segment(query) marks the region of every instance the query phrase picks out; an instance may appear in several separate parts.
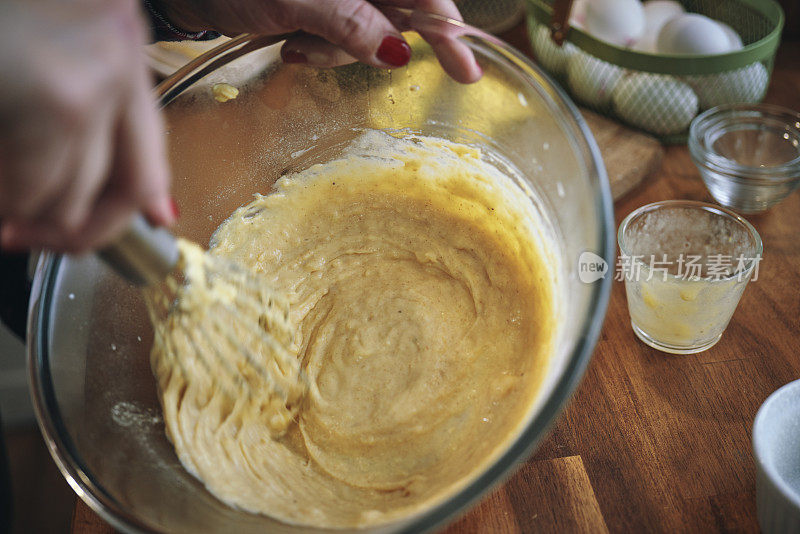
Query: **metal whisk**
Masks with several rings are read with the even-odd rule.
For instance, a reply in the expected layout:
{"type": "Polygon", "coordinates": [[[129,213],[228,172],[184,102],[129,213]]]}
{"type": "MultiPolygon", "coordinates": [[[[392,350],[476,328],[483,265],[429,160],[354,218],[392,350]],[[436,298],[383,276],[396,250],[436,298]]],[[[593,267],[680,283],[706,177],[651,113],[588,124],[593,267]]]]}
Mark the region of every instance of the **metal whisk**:
{"type": "Polygon", "coordinates": [[[98,254],[115,270],[134,284],[144,287],[147,304],[155,331],[155,344],[181,370],[187,383],[205,381],[206,386],[217,387],[234,400],[244,397],[257,404],[267,416],[268,425],[275,435],[282,434],[296,414],[309,387],[308,381],[299,360],[289,349],[294,332],[289,320],[289,302],[254,273],[234,262],[210,254],[194,244],[178,239],[168,231],[151,227],[142,216],[137,216],[123,236],[98,254]]]}

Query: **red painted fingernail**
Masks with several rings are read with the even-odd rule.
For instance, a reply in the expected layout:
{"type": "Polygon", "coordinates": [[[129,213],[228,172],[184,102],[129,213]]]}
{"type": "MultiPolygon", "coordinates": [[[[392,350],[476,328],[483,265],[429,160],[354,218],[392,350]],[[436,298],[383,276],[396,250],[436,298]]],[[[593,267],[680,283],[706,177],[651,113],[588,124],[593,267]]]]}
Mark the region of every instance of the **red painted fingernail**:
{"type": "Polygon", "coordinates": [[[178,205],[175,199],[171,197],[170,202],[170,206],[174,219],[178,219],[180,216],[180,210],[178,205]]]}
{"type": "Polygon", "coordinates": [[[375,56],[381,61],[393,67],[401,67],[407,64],[411,57],[411,48],[405,41],[395,36],[390,35],[384,38],[375,56]]]}
{"type": "Polygon", "coordinates": [[[299,64],[308,62],[306,55],[298,51],[291,50],[287,50],[282,53],[282,59],[284,63],[293,64],[299,64]]]}

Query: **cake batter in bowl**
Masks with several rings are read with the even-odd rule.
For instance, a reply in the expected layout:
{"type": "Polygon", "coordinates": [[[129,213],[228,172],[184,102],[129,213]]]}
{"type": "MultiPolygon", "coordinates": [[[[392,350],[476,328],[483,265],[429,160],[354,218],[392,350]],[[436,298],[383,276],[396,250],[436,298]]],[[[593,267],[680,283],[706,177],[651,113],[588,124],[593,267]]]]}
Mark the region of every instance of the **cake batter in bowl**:
{"type": "Polygon", "coordinates": [[[278,47],[261,38],[241,37],[200,59],[161,85],[177,198],[184,214],[176,233],[200,242],[214,241],[215,251],[243,259],[289,291],[299,329],[295,347],[314,376],[318,395],[284,436],[248,434],[248,451],[211,451],[203,444],[204,428],[220,443],[220,433],[254,431],[246,410],[231,418],[236,408],[181,388],[153,359],[161,392],[183,392],[180,403],[161,402],[149,358],[153,340],[142,297],[93,258],[44,257],[37,271],[31,316],[30,366],[40,424],[62,471],[81,497],[113,525],[125,531],[194,532],[314,532],[326,527],[365,532],[417,532],[435,528],[474,501],[535,447],[581,378],[602,324],[611,278],[585,284],[579,280],[579,256],[588,250],[611,263],[613,227],[610,195],[597,150],[576,110],[540,71],[502,43],[466,32],[464,37],[486,74],[479,83],[464,87],[445,77],[424,41],[408,33],[414,56],[408,67],[383,73],[357,64],[324,71],[279,62],[278,47]],[[254,483],[285,497],[285,507],[261,509],[264,501],[230,485],[230,473],[245,476],[263,472],[251,462],[276,463],[272,476],[254,483]],[[291,502],[295,481],[285,473],[313,469],[325,483],[294,495],[312,496],[309,502],[291,502]],[[237,98],[220,104],[211,89],[222,82],[238,88],[237,98]],[[193,406],[208,410],[198,427],[175,415],[193,406]],[[411,355],[403,369],[390,360],[393,354],[411,355]],[[283,443],[284,461],[276,461],[275,443],[283,443]],[[242,229],[257,224],[256,234],[242,229]]]}

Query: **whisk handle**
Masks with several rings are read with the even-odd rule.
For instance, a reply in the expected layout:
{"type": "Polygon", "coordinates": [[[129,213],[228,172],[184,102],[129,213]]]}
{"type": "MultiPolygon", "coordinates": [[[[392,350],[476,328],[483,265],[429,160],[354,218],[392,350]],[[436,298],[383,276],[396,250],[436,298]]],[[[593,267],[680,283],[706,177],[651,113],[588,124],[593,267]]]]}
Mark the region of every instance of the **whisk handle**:
{"type": "Polygon", "coordinates": [[[119,274],[136,285],[143,286],[154,284],[163,281],[176,265],[179,255],[175,236],[166,229],[152,227],[141,214],[136,214],[132,220],[129,227],[117,240],[98,252],[98,256],[119,274]]]}

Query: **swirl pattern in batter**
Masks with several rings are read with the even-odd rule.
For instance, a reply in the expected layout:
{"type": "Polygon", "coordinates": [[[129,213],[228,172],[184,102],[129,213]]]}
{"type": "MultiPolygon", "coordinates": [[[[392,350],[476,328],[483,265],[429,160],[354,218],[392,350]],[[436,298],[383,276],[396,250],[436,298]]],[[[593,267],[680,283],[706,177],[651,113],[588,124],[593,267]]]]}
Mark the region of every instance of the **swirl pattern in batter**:
{"type": "Polygon", "coordinates": [[[477,149],[439,139],[368,131],[352,142],[340,158],[279,179],[272,192],[237,210],[216,232],[210,253],[234,259],[265,278],[290,299],[290,319],[297,329],[291,347],[313,385],[285,433],[274,433],[261,406],[246,398],[232,399],[211,383],[185,375],[157,344],[151,360],[159,386],[167,431],[184,466],[227,504],[295,524],[341,528],[385,523],[415,513],[447,497],[496,458],[526,422],[553,349],[556,327],[556,276],[546,232],[529,198],[512,179],[484,160],[477,149]]]}

